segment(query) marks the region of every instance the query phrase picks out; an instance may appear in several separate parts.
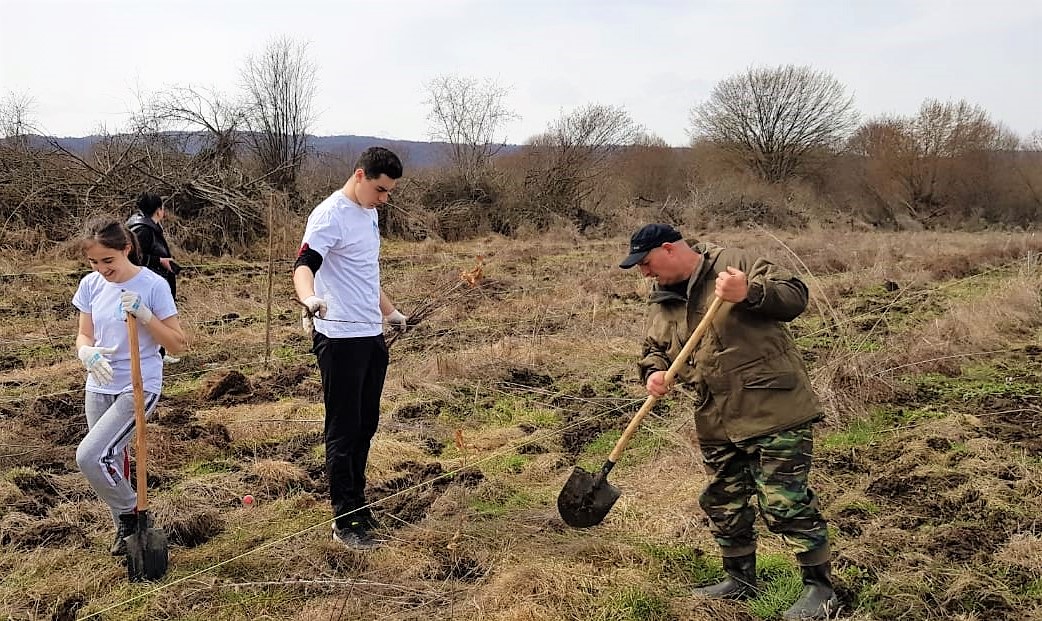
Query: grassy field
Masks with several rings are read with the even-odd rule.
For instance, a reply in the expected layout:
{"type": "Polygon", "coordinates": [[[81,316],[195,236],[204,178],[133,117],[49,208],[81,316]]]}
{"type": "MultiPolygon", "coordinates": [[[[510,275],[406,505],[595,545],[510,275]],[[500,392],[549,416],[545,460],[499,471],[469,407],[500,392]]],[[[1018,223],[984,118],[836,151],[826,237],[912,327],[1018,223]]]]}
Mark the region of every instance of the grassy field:
{"type": "MultiPolygon", "coordinates": [[[[171,571],[159,584],[128,584],[121,563],[109,555],[111,520],[75,467],[75,447],[87,429],[82,412],[82,370],[72,351],[75,323],[71,296],[86,266],[57,250],[48,258],[0,258],[0,616],[16,619],[399,619],[634,621],[774,619],[796,598],[800,588],[795,561],[778,539],[764,530],[758,569],[767,589],[748,604],[710,602],[690,596],[690,588],[722,574],[697,498],[704,479],[683,390],[659,403],[611,476],[624,493],[602,526],[583,531],[568,529],[556,514],[555,497],[575,464],[598,467],[645,396],[635,373],[648,285],[635,274],[616,268],[627,240],[586,240],[560,235],[525,241],[490,238],[460,244],[384,242],[384,286],[407,314],[434,292],[445,292],[484,256],[484,278],[474,287],[457,287],[424,322],[392,344],[381,425],[369,464],[370,496],[392,542],[374,554],[345,551],[329,542],[329,512],[323,472],[322,409],[318,375],[291,298],[290,261],[275,262],[270,345],[266,345],[267,263],[185,256],[178,303],[193,344],[181,363],[168,367],[163,397],[149,431],[153,444],[149,477],[154,513],[171,538],[171,571]]],[[[800,272],[813,290],[810,309],[792,325],[828,414],[817,430],[813,479],[832,532],[836,581],[847,619],[1042,620],[1042,238],[1029,233],[778,233],[750,230],[707,235],[713,241],[757,250],[800,272]]]]}

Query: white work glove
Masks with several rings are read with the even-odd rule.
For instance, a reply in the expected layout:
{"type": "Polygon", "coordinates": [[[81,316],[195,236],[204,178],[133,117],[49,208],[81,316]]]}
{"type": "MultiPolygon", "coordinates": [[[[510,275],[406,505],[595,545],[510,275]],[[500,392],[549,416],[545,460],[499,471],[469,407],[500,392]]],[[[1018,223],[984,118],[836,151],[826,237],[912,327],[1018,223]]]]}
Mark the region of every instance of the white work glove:
{"type": "Polygon", "coordinates": [[[409,318],[396,309],[389,314],[385,316],[385,321],[392,326],[396,327],[404,331],[408,328],[407,319],[409,318]]]}
{"type": "Polygon", "coordinates": [[[313,330],[313,317],[316,315],[323,318],[328,309],[326,300],[313,295],[303,300],[302,302],[306,308],[302,310],[301,316],[302,318],[302,326],[306,333],[310,334],[313,330]]]}
{"type": "Polygon", "coordinates": [[[140,294],[130,291],[123,290],[120,295],[121,309],[125,312],[135,316],[143,325],[147,325],[151,321],[154,316],[152,312],[142,301],[140,294]]]}
{"type": "Polygon", "coordinates": [[[82,363],[98,384],[103,385],[110,383],[113,377],[113,372],[110,364],[105,355],[109,355],[116,352],[116,347],[103,347],[82,345],[78,348],[78,356],[82,363]]]}

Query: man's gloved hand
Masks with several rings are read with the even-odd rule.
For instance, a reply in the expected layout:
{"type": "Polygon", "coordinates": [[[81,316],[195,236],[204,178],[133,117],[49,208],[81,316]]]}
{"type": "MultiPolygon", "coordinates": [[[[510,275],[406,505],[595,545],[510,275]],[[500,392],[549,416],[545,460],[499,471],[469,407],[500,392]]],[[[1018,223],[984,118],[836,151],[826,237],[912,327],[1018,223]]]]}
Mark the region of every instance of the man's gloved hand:
{"type": "Polygon", "coordinates": [[[82,345],[78,348],[78,356],[82,363],[98,384],[104,385],[110,383],[113,377],[113,372],[110,364],[105,355],[109,355],[116,352],[116,347],[103,347],[82,345]]]}
{"type": "Polygon", "coordinates": [[[302,310],[302,327],[308,335],[313,331],[313,317],[316,315],[323,318],[328,309],[327,304],[325,300],[314,295],[312,295],[303,300],[302,303],[306,308],[302,310]]]}
{"type": "Polygon", "coordinates": [[[389,314],[385,316],[385,321],[392,326],[396,327],[404,331],[408,328],[408,317],[406,316],[396,309],[389,314]]]}
{"type": "Polygon", "coordinates": [[[140,294],[130,291],[123,290],[120,295],[121,309],[125,312],[135,316],[143,325],[147,325],[151,321],[154,316],[152,312],[147,306],[143,304],[140,294]]]}

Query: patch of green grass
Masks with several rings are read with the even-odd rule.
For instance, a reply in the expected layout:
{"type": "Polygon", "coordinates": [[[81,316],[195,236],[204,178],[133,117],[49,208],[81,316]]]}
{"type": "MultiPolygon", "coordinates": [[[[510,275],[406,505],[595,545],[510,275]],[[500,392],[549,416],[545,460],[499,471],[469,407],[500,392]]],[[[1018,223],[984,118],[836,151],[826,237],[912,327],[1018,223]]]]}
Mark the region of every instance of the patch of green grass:
{"type": "Polygon", "coordinates": [[[529,457],[524,455],[510,454],[496,456],[483,462],[481,466],[483,471],[488,474],[500,474],[504,473],[517,474],[521,473],[526,465],[531,461],[529,457]]]}
{"type": "MultiPolygon", "coordinates": [[[[36,363],[43,363],[52,364],[61,362],[67,354],[67,347],[63,345],[61,346],[56,346],[49,343],[35,343],[25,345],[12,347],[8,348],[5,353],[9,358],[18,360],[22,362],[24,367],[38,366],[36,363]]],[[[18,368],[13,365],[10,368],[18,368]]]]}
{"type": "Polygon", "coordinates": [[[916,423],[924,420],[945,418],[951,412],[935,409],[930,404],[922,407],[911,408],[886,406],[873,408],[866,417],[855,419],[844,428],[823,437],[821,441],[823,447],[843,449],[870,445],[884,433],[898,427],[916,423]]]}
{"type": "Polygon", "coordinates": [[[591,620],[596,621],[667,621],[674,618],[670,613],[668,602],[661,596],[653,593],[649,593],[636,587],[627,587],[621,590],[612,592],[601,598],[591,620]]]}
{"type": "Polygon", "coordinates": [[[528,423],[540,428],[551,428],[559,423],[559,418],[555,412],[533,404],[526,398],[508,394],[497,399],[488,407],[482,408],[476,413],[478,420],[484,424],[495,426],[515,425],[521,423],[528,423]]]}
{"type": "Polygon", "coordinates": [[[273,348],[271,355],[272,359],[289,363],[295,363],[299,357],[299,353],[296,348],[288,346],[280,346],[273,348]]]}
{"type": "Polygon", "coordinates": [[[762,619],[775,619],[794,602],[802,591],[802,577],[791,556],[784,554],[760,554],[757,559],[757,569],[761,590],[757,596],[747,602],[750,613],[762,619]]]}
{"type": "Polygon", "coordinates": [[[660,572],[664,578],[681,582],[690,585],[698,585],[707,584],[721,578],[723,574],[719,561],[712,559],[701,550],[687,545],[643,544],[642,549],[652,558],[661,564],[660,572]]]}
{"type": "Polygon", "coordinates": [[[167,399],[186,396],[193,396],[198,393],[202,382],[201,377],[192,377],[181,374],[177,374],[169,379],[164,378],[164,383],[162,389],[162,396],[167,399]]]}
{"type": "Polygon", "coordinates": [[[1042,602],[1042,578],[1038,578],[1027,584],[1023,589],[1022,594],[1027,597],[1037,600],[1038,602],[1042,602]]]}
{"type": "MultiPolygon", "coordinates": [[[[655,432],[655,427],[647,427],[647,419],[644,425],[631,439],[624,452],[621,461],[630,464],[637,464],[645,461],[660,449],[669,445],[670,441],[661,434],[655,432]]],[[[609,430],[601,433],[591,442],[587,444],[579,458],[579,464],[589,471],[599,470],[621,436],[622,430],[609,430]]]]}
{"type": "Polygon", "coordinates": [[[198,461],[190,462],[182,467],[182,471],[189,477],[204,476],[210,474],[236,472],[242,470],[241,464],[231,459],[219,459],[215,460],[198,461]]]}
{"type": "Polygon", "coordinates": [[[910,380],[916,390],[917,398],[924,400],[931,400],[952,403],[968,403],[975,404],[987,398],[1000,397],[1008,398],[1029,395],[1037,396],[1040,392],[1037,383],[1028,379],[1024,379],[1009,368],[985,365],[974,365],[964,369],[959,377],[948,377],[934,372],[917,376],[910,380]]]}
{"type": "Polygon", "coordinates": [[[837,510],[851,509],[859,511],[869,515],[876,515],[880,513],[881,509],[877,504],[867,499],[859,499],[840,507],[836,507],[837,510]]]}
{"type": "Polygon", "coordinates": [[[855,419],[843,429],[824,436],[821,441],[822,447],[843,449],[869,445],[876,440],[880,433],[889,427],[888,422],[879,417],[870,415],[868,417],[855,419]]]}
{"type": "Polygon", "coordinates": [[[602,459],[608,455],[621,436],[621,430],[610,430],[601,433],[591,442],[584,448],[584,455],[602,459]]]}
{"type": "Polygon", "coordinates": [[[469,507],[480,515],[488,517],[499,517],[511,512],[531,507],[539,502],[526,490],[521,490],[508,487],[497,487],[495,488],[487,488],[479,495],[471,497],[468,502],[469,507]]]}
{"type": "Polygon", "coordinates": [[[16,466],[6,471],[3,476],[3,479],[20,487],[27,482],[33,481],[39,479],[44,476],[40,471],[28,466],[16,466]]]}

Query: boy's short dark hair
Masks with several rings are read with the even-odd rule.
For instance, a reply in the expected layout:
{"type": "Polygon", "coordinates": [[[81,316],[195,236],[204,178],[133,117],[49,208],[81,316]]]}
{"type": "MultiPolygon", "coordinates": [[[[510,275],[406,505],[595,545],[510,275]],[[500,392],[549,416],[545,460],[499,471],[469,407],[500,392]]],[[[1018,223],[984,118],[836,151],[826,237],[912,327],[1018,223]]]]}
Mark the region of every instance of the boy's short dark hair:
{"type": "Polygon", "coordinates": [[[161,197],[155,194],[146,192],[139,195],[136,202],[136,207],[145,217],[151,217],[156,211],[162,207],[162,202],[161,197]]]}
{"type": "Polygon", "coordinates": [[[383,174],[392,179],[399,179],[403,173],[402,164],[398,156],[388,149],[381,147],[370,147],[363,152],[357,161],[355,169],[362,168],[367,179],[376,179],[383,174]]]}

